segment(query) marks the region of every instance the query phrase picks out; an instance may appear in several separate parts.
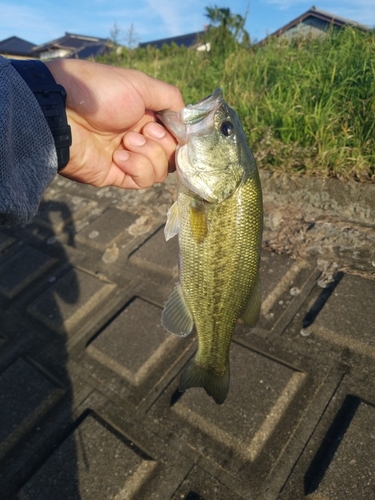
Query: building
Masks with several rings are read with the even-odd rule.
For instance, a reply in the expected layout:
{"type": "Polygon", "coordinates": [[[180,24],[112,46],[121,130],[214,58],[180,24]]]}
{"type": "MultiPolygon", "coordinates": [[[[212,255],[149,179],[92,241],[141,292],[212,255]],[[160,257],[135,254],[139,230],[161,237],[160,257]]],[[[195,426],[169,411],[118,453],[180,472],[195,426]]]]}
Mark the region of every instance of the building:
{"type": "Polygon", "coordinates": [[[199,39],[204,34],[204,30],[199,32],[197,32],[179,36],[173,37],[142,43],[139,44],[139,47],[146,47],[149,45],[154,48],[160,49],[164,45],[170,45],[174,43],[179,46],[194,47],[192,46],[196,45],[199,39]]]}
{"type": "Polygon", "coordinates": [[[66,32],[64,36],[42,45],[34,47],[31,52],[37,58],[44,60],[48,60],[58,58],[68,58],[87,59],[94,58],[98,56],[106,54],[112,50],[113,46],[112,42],[108,39],[69,33],[66,32]]]}
{"type": "Polygon", "coordinates": [[[7,58],[20,59],[30,59],[36,56],[32,54],[32,50],[36,45],[27,41],[16,36],[12,36],[0,42],[0,55],[7,58]]]}
{"type": "Polygon", "coordinates": [[[339,29],[346,26],[354,27],[366,31],[371,29],[369,27],[327,12],[319,9],[314,6],[306,12],[279,29],[260,42],[262,43],[269,38],[274,37],[289,39],[299,37],[303,38],[308,37],[317,37],[323,35],[332,27],[335,29],[339,29]]]}

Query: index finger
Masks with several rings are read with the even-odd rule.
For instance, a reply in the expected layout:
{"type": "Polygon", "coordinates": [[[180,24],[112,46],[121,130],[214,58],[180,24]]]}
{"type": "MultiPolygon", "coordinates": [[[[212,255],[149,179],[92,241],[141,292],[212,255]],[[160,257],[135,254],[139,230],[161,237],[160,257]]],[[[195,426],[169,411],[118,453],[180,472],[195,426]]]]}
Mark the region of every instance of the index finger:
{"type": "Polygon", "coordinates": [[[146,110],[159,111],[166,109],[173,111],[180,111],[184,106],[184,102],[180,90],[175,86],[144,74],[142,74],[143,79],[142,84],[138,90],[143,98],[146,110]]]}

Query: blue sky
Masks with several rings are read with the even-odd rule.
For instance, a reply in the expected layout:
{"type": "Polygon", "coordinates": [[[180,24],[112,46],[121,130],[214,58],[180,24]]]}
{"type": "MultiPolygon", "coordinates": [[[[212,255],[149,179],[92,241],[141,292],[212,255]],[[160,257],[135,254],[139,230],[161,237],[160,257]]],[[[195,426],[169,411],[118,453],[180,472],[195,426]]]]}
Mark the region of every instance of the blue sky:
{"type": "Polygon", "coordinates": [[[315,3],[316,7],[343,17],[374,27],[375,23],[375,0],[326,0],[319,2],[315,0],[212,0],[133,0],[64,0],[60,2],[52,2],[48,0],[15,0],[4,2],[0,0],[0,41],[14,35],[36,44],[41,44],[63,36],[67,32],[96,36],[104,38],[110,37],[111,31],[116,23],[119,30],[119,43],[125,43],[131,24],[139,41],[143,42],[200,31],[207,22],[204,6],[230,7],[232,13],[244,15],[248,6],[249,10],[246,27],[252,39],[260,40],[305,12],[315,3]]]}

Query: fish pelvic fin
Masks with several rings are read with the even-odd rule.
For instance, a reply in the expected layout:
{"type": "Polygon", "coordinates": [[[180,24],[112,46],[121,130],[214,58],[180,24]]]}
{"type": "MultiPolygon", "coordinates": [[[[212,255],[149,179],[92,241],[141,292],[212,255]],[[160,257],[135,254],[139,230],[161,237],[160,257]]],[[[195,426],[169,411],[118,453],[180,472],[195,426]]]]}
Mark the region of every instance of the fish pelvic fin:
{"type": "Polygon", "coordinates": [[[242,318],[247,326],[254,328],[258,322],[260,314],[261,306],[261,287],[260,285],[259,272],[247,303],[243,315],[242,313],[242,318]]]}
{"type": "Polygon", "coordinates": [[[169,332],[178,336],[187,336],[192,331],[194,324],[193,318],[185,301],[180,284],[177,284],[174,290],[167,301],[163,310],[161,322],[163,327],[169,332]]]}
{"type": "Polygon", "coordinates": [[[229,389],[229,381],[230,377],[229,362],[224,375],[220,376],[212,370],[208,370],[198,364],[195,358],[192,358],[186,367],[181,376],[179,384],[179,391],[182,392],[189,388],[196,387],[203,387],[208,395],[214,399],[215,403],[219,405],[223,404],[227,396],[229,389]]]}

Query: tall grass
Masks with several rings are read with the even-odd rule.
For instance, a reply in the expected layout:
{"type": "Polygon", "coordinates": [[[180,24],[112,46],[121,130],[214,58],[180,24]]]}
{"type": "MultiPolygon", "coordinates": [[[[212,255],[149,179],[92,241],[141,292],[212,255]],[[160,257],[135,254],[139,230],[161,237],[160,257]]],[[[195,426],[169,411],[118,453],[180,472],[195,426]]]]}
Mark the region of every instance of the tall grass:
{"type": "Polygon", "coordinates": [[[215,43],[211,52],[198,52],[175,46],[164,47],[160,50],[149,48],[132,50],[130,58],[128,50],[123,56],[107,61],[119,65],[130,65],[150,75],[172,83],[180,88],[186,102],[196,102],[219,86],[223,88],[225,100],[238,112],[259,166],[278,171],[355,179],[362,181],[375,180],[375,32],[364,33],[348,27],[323,38],[288,42],[275,39],[262,46],[243,47],[237,44],[231,47],[231,51],[215,50],[215,43]]]}

